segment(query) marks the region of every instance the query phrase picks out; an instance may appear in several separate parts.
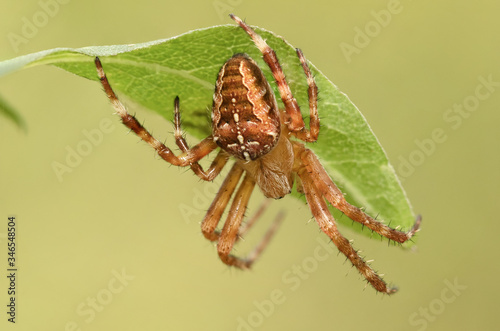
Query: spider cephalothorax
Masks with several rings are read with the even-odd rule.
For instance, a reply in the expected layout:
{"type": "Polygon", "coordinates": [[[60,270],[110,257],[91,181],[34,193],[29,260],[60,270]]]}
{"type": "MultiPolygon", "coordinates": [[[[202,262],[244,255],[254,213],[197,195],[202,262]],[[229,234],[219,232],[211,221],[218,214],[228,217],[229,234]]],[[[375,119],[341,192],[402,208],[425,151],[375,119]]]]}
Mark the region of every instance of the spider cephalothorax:
{"type": "Polygon", "coordinates": [[[280,198],[290,193],[295,179],[300,181],[298,186],[305,195],[311,212],[322,230],[376,290],[389,294],[395,292],[396,288],[390,288],[358,254],[347,239],[338,232],[335,221],[328,208],[327,201],[354,221],[358,222],[384,237],[399,243],[409,240],[417,231],[421,221],[418,217],[411,231],[403,232],[392,228],[372,218],[359,208],[349,204],[323,167],[314,153],[302,143],[317,141],[319,130],[319,119],[317,109],[317,87],[303,53],[297,48],[297,52],[308,83],[310,125],[306,128],[298,105],[291,92],[275,53],[258,34],[236,16],[230,15],[250,36],[261,52],[275,79],[285,109],[280,110],[272,89],[257,64],[246,54],[234,54],[221,68],[216,82],[212,111],[212,134],[190,149],[183,137],[180,125],[179,98],[174,99],[174,110],[175,141],[182,153],[177,156],[167,147],[151,135],[133,116],[128,113],[113,91],[107,79],[99,59],[95,60],[99,77],[107,95],[125,125],[154,148],[165,161],[178,166],[190,166],[193,172],[203,180],[211,181],[220,173],[230,157],[234,157],[235,162],[221,186],[202,223],[202,232],[207,239],[217,242],[217,248],[220,259],[226,264],[244,269],[249,268],[267,245],[277,226],[278,218],[257,247],[245,258],[235,257],[231,252],[236,241],[253,225],[257,218],[252,218],[246,225],[242,225],[245,209],[256,184],[267,198],[280,198]],[[220,146],[220,150],[208,169],[204,170],[197,162],[220,146]],[[220,232],[217,227],[229,202],[234,195],[226,221],[220,232]]]}

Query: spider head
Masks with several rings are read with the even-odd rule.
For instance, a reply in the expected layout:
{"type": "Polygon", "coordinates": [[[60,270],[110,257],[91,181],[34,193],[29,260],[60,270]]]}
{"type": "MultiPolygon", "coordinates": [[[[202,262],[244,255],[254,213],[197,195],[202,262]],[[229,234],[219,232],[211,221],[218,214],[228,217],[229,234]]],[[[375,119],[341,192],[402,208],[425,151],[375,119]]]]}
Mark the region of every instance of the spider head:
{"type": "Polygon", "coordinates": [[[212,133],[214,140],[219,146],[231,155],[243,160],[252,161],[268,153],[278,142],[280,134],[280,115],[274,93],[258,65],[247,54],[235,54],[221,67],[216,83],[212,111],[212,133]]]}

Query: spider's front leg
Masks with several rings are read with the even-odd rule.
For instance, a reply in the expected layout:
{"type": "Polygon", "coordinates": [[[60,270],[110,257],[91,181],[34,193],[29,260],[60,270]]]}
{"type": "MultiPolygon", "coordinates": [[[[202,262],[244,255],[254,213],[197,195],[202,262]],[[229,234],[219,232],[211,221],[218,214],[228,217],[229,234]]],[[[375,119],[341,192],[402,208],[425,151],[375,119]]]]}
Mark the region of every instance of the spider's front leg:
{"type": "Polygon", "coordinates": [[[243,169],[235,164],[231,169],[218,191],[213,201],[206,214],[201,226],[203,235],[210,241],[218,241],[220,237],[220,232],[216,230],[216,228],[236,187],[243,173],[243,169]]]}
{"type": "Polygon", "coordinates": [[[239,258],[230,254],[237,239],[246,209],[252,192],[255,186],[255,181],[247,174],[244,178],[234,198],[225,223],[221,232],[217,247],[218,253],[221,260],[226,264],[234,266],[243,269],[249,268],[255,259],[256,258],[239,258]]]}
{"type": "Polygon", "coordinates": [[[280,95],[285,107],[285,112],[289,118],[286,121],[287,126],[291,133],[298,138],[304,141],[313,142],[317,140],[320,126],[319,122],[319,118],[317,110],[317,103],[318,89],[304,55],[300,49],[296,49],[296,51],[304,71],[308,85],[308,92],[310,115],[310,129],[306,129],[299,106],[291,91],[275,52],[265,41],[263,38],[237,16],[230,14],[230,17],[239,24],[252,39],[261,52],[264,60],[268,65],[277,84],[280,95]]]}
{"type": "Polygon", "coordinates": [[[255,182],[252,177],[246,174],[239,187],[235,195],[225,223],[221,231],[217,231],[216,228],[221,219],[222,215],[244,172],[242,168],[236,163],[232,168],[221,186],[206,215],[202,223],[202,232],[206,238],[212,241],[218,241],[217,248],[220,259],[227,265],[233,266],[243,269],[250,268],[253,263],[260,255],[271,239],[284,215],[279,214],[259,244],[244,258],[240,258],[230,254],[235,244],[240,237],[249,230],[249,229],[261,215],[266,206],[262,206],[246,226],[241,226],[249,200],[255,186],[255,182]]]}
{"type": "MultiPolygon", "coordinates": [[[[229,157],[227,153],[222,150],[220,150],[218,154],[210,166],[206,171],[202,168],[200,164],[196,162],[190,165],[193,172],[200,178],[206,181],[212,181],[221,171],[227,162],[229,157]]],[[[179,107],[179,97],[176,97],[174,101],[174,134],[176,143],[180,150],[185,153],[189,153],[190,149],[183,135],[181,127],[181,117],[179,107]]]]}
{"type": "Polygon", "coordinates": [[[173,165],[184,167],[189,165],[193,171],[202,179],[210,181],[218,174],[226,163],[228,157],[226,153],[221,151],[212,163],[208,170],[205,172],[197,162],[217,148],[217,145],[210,136],[204,139],[194,147],[189,148],[182,135],[180,124],[179,99],[177,97],[174,102],[175,110],[175,116],[174,120],[175,128],[176,142],[183,153],[177,156],[166,146],[155,138],[138,122],[136,118],[128,113],[124,105],[122,104],[113,90],[104,72],[100,59],[96,56],[95,64],[100,81],[108,98],[116,111],[122,119],[123,124],[135,133],[144,141],[154,148],[160,157],[173,165]]]}

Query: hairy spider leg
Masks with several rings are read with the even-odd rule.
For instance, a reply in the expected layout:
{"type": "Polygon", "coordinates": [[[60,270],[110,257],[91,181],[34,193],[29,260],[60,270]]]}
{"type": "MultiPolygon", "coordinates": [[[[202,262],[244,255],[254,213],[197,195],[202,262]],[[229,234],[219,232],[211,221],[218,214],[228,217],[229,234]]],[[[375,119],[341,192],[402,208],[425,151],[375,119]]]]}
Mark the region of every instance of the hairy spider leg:
{"type": "MultiPolygon", "coordinates": [[[[106,94],[116,111],[122,119],[123,124],[139,136],[144,141],[154,148],[160,157],[173,165],[180,166],[189,166],[194,164],[214,150],[219,146],[213,141],[212,136],[206,138],[192,148],[185,151],[180,155],[176,156],[169,148],[155,138],[138,122],[136,118],[128,113],[124,105],[119,100],[108,81],[99,58],[96,56],[95,61],[96,69],[102,85],[106,94]]],[[[215,169],[220,166],[220,158],[214,166],[215,169]]],[[[208,173],[215,170],[209,170],[208,173]]],[[[203,179],[205,177],[199,177],[203,179]]]]}
{"type": "MultiPolygon", "coordinates": [[[[262,216],[265,211],[271,203],[273,199],[265,198],[260,204],[256,212],[254,212],[248,221],[242,223],[239,230],[238,235],[236,242],[244,237],[245,235],[251,228],[262,216]]],[[[274,221],[269,227],[266,233],[261,241],[266,242],[270,241],[272,237],[285,217],[285,212],[281,211],[275,216],[274,221]]],[[[257,245],[251,253],[246,258],[251,257],[256,254],[259,255],[265,247],[261,245],[257,245]]]]}
{"type": "MultiPolygon", "coordinates": [[[[199,163],[195,163],[191,164],[191,168],[194,173],[200,178],[206,181],[212,181],[221,171],[226,164],[228,160],[229,156],[226,152],[221,149],[214,160],[212,162],[209,168],[205,172],[199,163]]],[[[185,153],[189,152],[189,147],[184,137],[183,132],[181,128],[181,117],[179,107],[179,97],[177,96],[174,101],[174,135],[176,143],[180,150],[185,153]]]]}
{"type": "Polygon", "coordinates": [[[201,226],[202,232],[206,239],[213,241],[218,241],[221,233],[215,229],[220,221],[226,207],[243,173],[243,169],[236,164],[235,163],[224,180],[216,195],[203,220],[201,226]]]}
{"type": "Polygon", "coordinates": [[[418,231],[422,217],[418,216],[411,230],[407,232],[403,232],[392,228],[374,219],[362,211],[361,209],[350,204],[346,201],[343,194],[334,183],[326,171],[323,167],[315,154],[310,149],[304,149],[301,155],[302,161],[308,172],[310,173],[315,185],[326,199],[329,202],[337,209],[341,211],[352,220],[360,223],[384,237],[399,243],[403,243],[412,238],[414,234],[418,231]]]}
{"type": "Polygon", "coordinates": [[[244,172],[236,163],[232,168],[221,186],[208,211],[202,223],[202,232],[207,239],[211,241],[218,241],[217,246],[218,253],[220,258],[225,264],[243,269],[248,269],[261,254],[272,238],[283,218],[283,214],[279,213],[274,221],[260,242],[245,258],[240,258],[230,254],[235,244],[251,227],[262,214],[267,205],[264,203],[246,225],[242,226],[244,215],[252,192],[255,186],[255,181],[247,174],[246,174],[235,195],[225,223],[221,231],[217,231],[216,228],[229,201],[235,190],[238,183],[244,172]]]}
{"type": "Polygon", "coordinates": [[[290,118],[287,124],[290,131],[301,140],[309,142],[313,142],[317,140],[319,129],[319,119],[317,111],[317,87],[304,56],[298,48],[297,52],[306,76],[309,87],[308,91],[309,95],[310,115],[310,130],[307,130],[298,104],[291,91],[275,52],[264,40],[264,39],[238,17],[230,13],[230,17],[242,27],[252,39],[263,55],[263,59],[268,65],[276,81],[281,98],[285,106],[285,110],[290,118]]]}
{"type": "Polygon", "coordinates": [[[225,264],[243,269],[249,268],[258,257],[265,247],[273,234],[266,235],[263,239],[249,255],[245,258],[240,258],[230,254],[237,239],[238,238],[240,229],[249,200],[255,186],[255,180],[248,174],[246,174],[237,191],[234,198],[225,223],[222,229],[217,246],[218,254],[220,258],[225,264]]]}
{"type": "MultiPolygon", "coordinates": [[[[257,260],[260,255],[269,243],[276,232],[279,226],[285,217],[285,212],[280,211],[276,216],[273,222],[258,245],[256,245],[252,251],[248,254],[246,260],[250,262],[249,266],[256,260],[257,260]]],[[[243,231],[240,230],[239,237],[240,238],[246,230],[248,230],[253,223],[249,224],[251,225],[245,227],[243,231]]]]}
{"type": "Polygon", "coordinates": [[[315,185],[313,178],[315,174],[310,172],[304,167],[299,172],[307,202],[314,217],[322,230],[332,241],[337,247],[351,262],[372,286],[378,291],[389,294],[395,293],[398,290],[395,288],[388,288],[386,284],[383,280],[359,255],[346,238],[339,233],[334,219],[329,210],[322,193],[315,185]]]}
{"type": "Polygon", "coordinates": [[[223,226],[217,246],[218,253],[220,258],[225,264],[238,267],[238,268],[245,269],[249,267],[252,261],[240,258],[230,254],[236,241],[243,218],[252,192],[255,186],[255,182],[252,177],[246,174],[237,191],[233,199],[226,221],[223,226]]]}
{"type": "Polygon", "coordinates": [[[302,52],[299,48],[295,48],[304,71],[307,80],[308,86],[308,95],[310,114],[310,124],[309,122],[310,129],[309,131],[305,130],[297,131],[292,133],[299,139],[309,142],[313,142],[317,140],[319,134],[320,126],[320,122],[317,108],[318,100],[318,88],[305,58],[302,52]]]}
{"type": "Polygon", "coordinates": [[[259,207],[256,212],[252,215],[250,219],[242,224],[239,231],[238,238],[239,239],[245,235],[256,222],[261,217],[272,201],[272,199],[266,198],[261,202],[261,203],[259,207]]]}

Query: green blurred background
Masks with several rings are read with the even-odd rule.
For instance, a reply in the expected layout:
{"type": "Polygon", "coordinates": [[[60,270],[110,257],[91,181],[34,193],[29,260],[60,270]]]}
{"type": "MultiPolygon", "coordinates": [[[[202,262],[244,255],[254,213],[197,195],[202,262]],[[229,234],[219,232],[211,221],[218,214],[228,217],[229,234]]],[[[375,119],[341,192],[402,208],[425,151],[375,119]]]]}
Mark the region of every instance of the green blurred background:
{"type": "MultiPolygon", "coordinates": [[[[0,94],[21,112],[27,123],[27,133],[0,117],[0,307],[0,330],[362,330],[495,330],[499,290],[496,275],[500,272],[495,209],[499,193],[500,156],[498,152],[500,115],[499,20],[500,3],[493,1],[274,1],[231,0],[166,2],[144,1],[61,1],[23,44],[13,45],[8,36],[21,35],[24,22],[42,18],[48,1],[1,1],[0,60],[55,47],[136,43],[174,36],[198,28],[232,23],[226,14],[233,12],[252,24],[271,30],[303,50],[308,59],[352,99],[366,117],[399,174],[415,210],[424,216],[416,252],[405,251],[340,228],[386,277],[401,290],[391,298],[374,292],[341,256],[323,249],[326,239],[312,219],[307,207],[291,197],[273,203],[261,224],[237,250],[242,255],[256,242],[275,213],[285,208],[288,218],[263,256],[249,273],[231,269],[219,262],[215,247],[201,236],[199,224],[220,182],[202,183],[188,171],[172,167],[154,157],[153,151],[122,127],[98,85],[50,66],[20,71],[0,79],[0,94]],[[9,214],[18,217],[18,313],[16,325],[7,322],[6,231],[9,214]],[[66,156],[100,129],[103,137],[60,181],[53,169],[53,162],[65,163],[66,156]],[[357,35],[368,28],[368,38],[357,35]]],[[[155,134],[172,142],[172,126],[158,116],[129,105],[155,134]]],[[[254,193],[251,206],[254,210],[262,196],[254,193]]]]}

